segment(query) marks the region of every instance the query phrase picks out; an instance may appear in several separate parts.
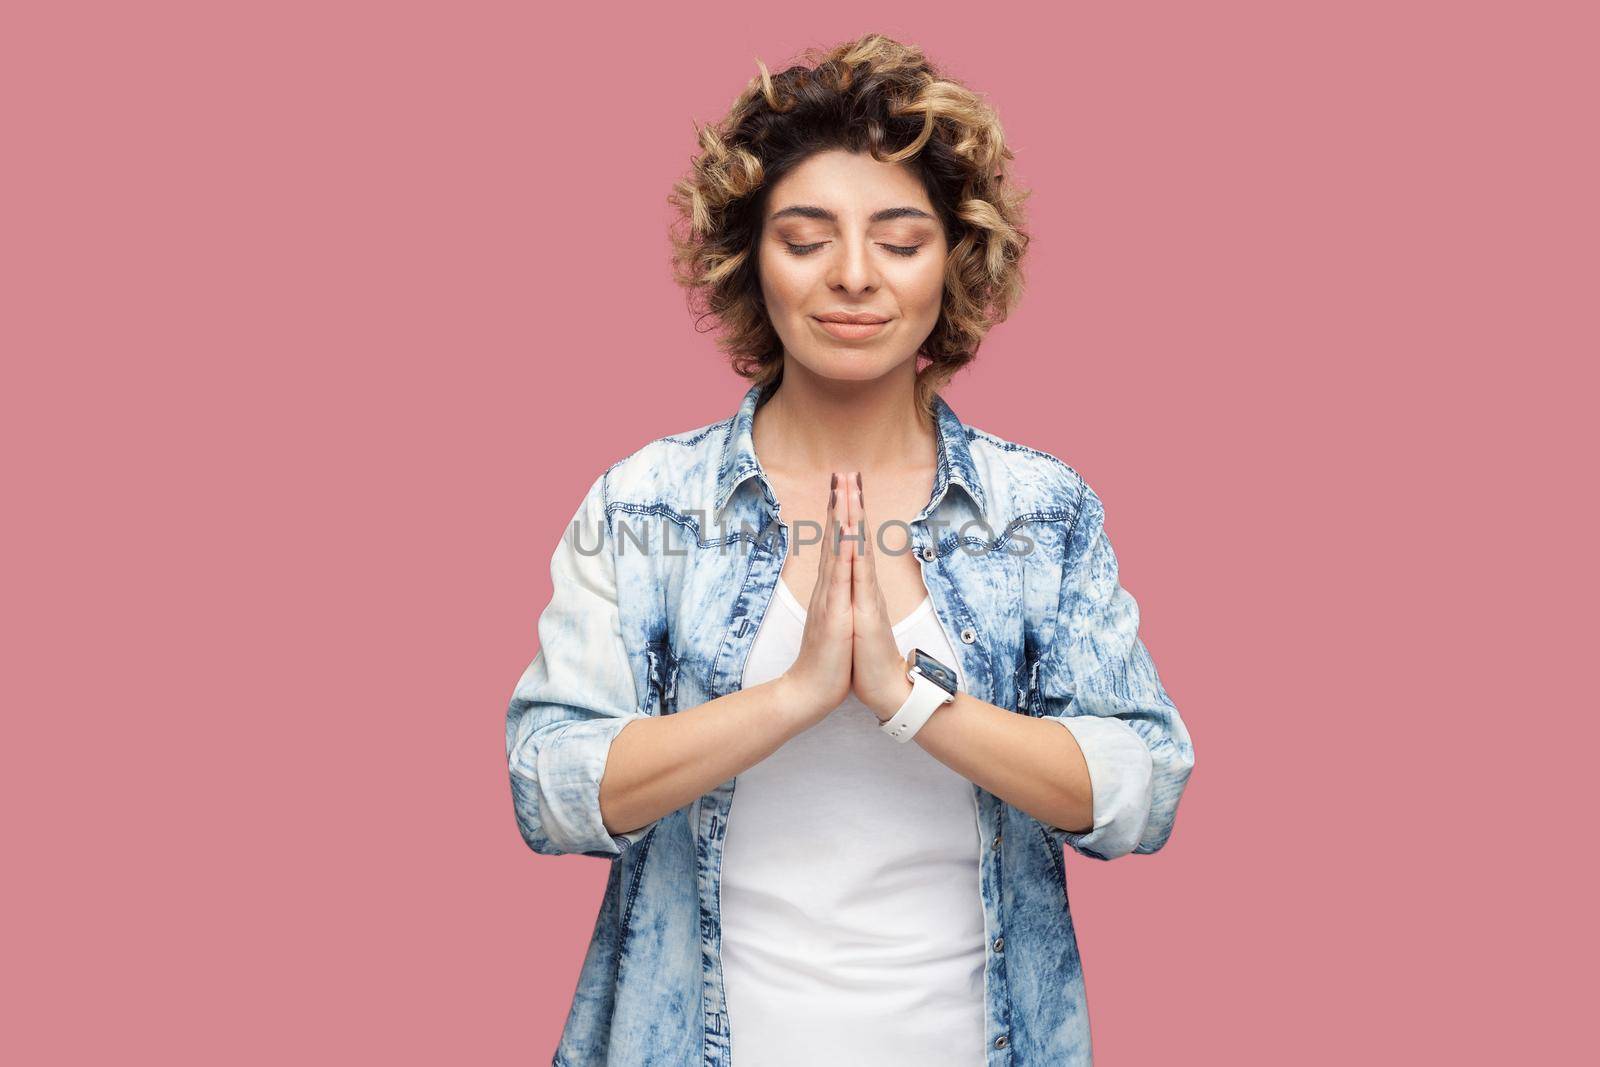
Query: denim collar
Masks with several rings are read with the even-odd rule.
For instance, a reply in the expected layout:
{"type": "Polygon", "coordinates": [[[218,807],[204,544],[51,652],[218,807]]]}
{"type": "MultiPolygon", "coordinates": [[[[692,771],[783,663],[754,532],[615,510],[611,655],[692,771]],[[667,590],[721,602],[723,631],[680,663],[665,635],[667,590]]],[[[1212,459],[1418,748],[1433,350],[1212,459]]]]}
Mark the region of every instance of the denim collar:
{"type": "MultiPolygon", "coordinates": [[[[932,406],[937,442],[937,467],[932,495],[926,510],[932,512],[952,483],[961,486],[974,501],[981,515],[985,510],[985,495],[971,454],[967,429],[943,397],[936,394],[932,406]]],[[[736,488],[752,474],[758,475],[771,492],[755,453],[752,439],[753,417],[760,403],[776,389],[775,382],[764,386],[755,383],[749,387],[729,424],[722,455],[714,504],[714,515],[720,515],[736,488]]]]}

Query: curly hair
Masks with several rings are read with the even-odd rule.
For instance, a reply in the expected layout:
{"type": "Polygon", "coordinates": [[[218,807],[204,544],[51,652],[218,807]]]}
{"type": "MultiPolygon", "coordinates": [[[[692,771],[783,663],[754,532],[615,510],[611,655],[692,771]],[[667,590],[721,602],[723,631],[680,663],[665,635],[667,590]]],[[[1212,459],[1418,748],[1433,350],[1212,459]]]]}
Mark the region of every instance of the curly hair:
{"type": "Polygon", "coordinates": [[[802,63],[773,76],[758,57],[759,72],[735,100],[727,116],[705,127],[695,123],[700,149],[689,175],[675,183],[668,200],[675,210],[670,235],[674,280],[688,291],[689,308],[699,318],[713,317],[723,330],[718,345],[741,376],[763,384],[782,379],[782,345],[764,305],[757,265],[757,247],[770,188],[808,157],[823,150],[867,151],[879,162],[904,164],[919,178],[941,222],[948,250],[939,320],[917,353],[929,361],[917,374],[918,401],[929,411],[934,394],[974,357],[987,330],[1004,320],[1022,293],[1021,259],[1029,242],[1021,206],[1030,193],[1008,181],[1007,161],[1013,159],[994,109],[975,92],[940,74],[919,48],[873,33],[822,52],[811,48],[801,54],[802,63]]]}

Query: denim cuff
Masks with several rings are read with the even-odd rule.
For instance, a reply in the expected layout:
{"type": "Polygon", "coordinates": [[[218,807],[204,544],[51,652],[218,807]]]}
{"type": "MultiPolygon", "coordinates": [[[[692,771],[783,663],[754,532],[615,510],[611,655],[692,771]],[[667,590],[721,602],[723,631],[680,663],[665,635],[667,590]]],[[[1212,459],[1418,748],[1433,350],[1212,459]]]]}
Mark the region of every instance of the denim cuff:
{"type": "Polygon", "coordinates": [[[1085,833],[1074,833],[1047,826],[1053,838],[1092,858],[1108,860],[1133,852],[1143,835],[1151,813],[1153,794],[1153,759],[1147,744],[1125,721],[1109,716],[1081,715],[1050,717],[1070,730],[1081,748],[1089,771],[1093,800],[1093,827],[1085,833]]]}

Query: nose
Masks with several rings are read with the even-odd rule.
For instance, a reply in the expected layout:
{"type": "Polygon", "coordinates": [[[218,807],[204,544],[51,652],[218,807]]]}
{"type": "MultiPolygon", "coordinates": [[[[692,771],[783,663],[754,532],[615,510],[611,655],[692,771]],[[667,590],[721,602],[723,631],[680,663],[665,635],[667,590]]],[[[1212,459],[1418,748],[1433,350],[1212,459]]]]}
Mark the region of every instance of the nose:
{"type": "Polygon", "coordinates": [[[833,258],[828,283],[831,288],[853,294],[873,292],[880,284],[879,276],[869,251],[869,245],[864,237],[860,239],[847,239],[840,242],[841,253],[833,258]]]}

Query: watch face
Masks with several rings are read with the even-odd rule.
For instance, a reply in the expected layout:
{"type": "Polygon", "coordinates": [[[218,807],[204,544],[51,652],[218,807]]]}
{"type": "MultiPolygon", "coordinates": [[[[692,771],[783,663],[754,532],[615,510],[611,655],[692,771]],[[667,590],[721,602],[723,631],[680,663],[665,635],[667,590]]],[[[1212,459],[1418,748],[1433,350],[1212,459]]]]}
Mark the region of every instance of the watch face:
{"type": "Polygon", "coordinates": [[[952,695],[956,692],[957,680],[955,671],[919,648],[914,648],[908,655],[909,673],[914,673],[924,677],[952,695]]]}

